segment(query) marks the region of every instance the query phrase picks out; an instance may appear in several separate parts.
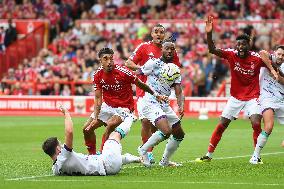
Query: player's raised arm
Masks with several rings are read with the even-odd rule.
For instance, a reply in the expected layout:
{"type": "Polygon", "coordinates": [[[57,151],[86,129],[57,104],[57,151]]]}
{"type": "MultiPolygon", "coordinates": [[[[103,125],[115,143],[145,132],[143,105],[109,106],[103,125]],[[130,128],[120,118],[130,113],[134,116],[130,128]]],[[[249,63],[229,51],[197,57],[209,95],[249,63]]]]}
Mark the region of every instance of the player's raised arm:
{"type": "Polygon", "coordinates": [[[272,74],[275,80],[278,80],[279,79],[278,75],[277,70],[274,69],[272,65],[272,62],[269,57],[270,57],[270,55],[267,51],[263,50],[262,49],[259,53],[262,60],[268,68],[272,74]]]}
{"type": "Polygon", "coordinates": [[[180,120],[183,117],[184,113],[184,103],[185,97],[184,97],[182,89],[180,84],[174,84],[174,86],[175,94],[177,98],[178,109],[180,116],[180,120]]]}
{"type": "Polygon", "coordinates": [[[144,65],[140,67],[141,66],[136,67],[139,68],[134,72],[138,75],[150,75],[153,71],[155,68],[155,62],[151,59],[149,59],[144,65]]]}
{"type": "Polygon", "coordinates": [[[156,98],[159,102],[163,101],[166,102],[168,101],[168,97],[166,96],[159,95],[152,90],[148,85],[144,83],[139,79],[137,77],[135,85],[136,84],[137,87],[138,85],[138,87],[146,92],[147,92],[156,97],[156,98]]]}
{"type": "Polygon", "coordinates": [[[217,56],[221,57],[222,53],[221,50],[216,48],[212,38],[213,26],[213,18],[212,16],[208,16],[206,21],[206,25],[205,29],[207,34],[207,42],[209,50],[209,52],[216,55],[217,56]]]}
{"type": "Polygon", "coordinates": [[[65,118],[65,145],[70,149],[74,148],[73,147],[73,123],[69,112],[66,107],[65,107],[61,105],[60,104],[60,108],[59,106],[60,111],[64,114],[65,118]]]}
{"type": "Polygon", "coordinates": [[[135,71],[141,67],[136,64],[130,59],[129,59],[125,62],[125,66],[134,71],[135,71]]]}

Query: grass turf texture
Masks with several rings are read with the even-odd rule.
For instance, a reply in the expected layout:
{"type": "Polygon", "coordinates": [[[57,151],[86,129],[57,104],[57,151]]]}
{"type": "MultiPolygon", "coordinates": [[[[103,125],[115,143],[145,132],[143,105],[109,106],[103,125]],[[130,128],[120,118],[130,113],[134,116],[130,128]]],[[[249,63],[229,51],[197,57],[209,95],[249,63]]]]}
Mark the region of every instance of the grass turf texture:
{"type": "MultiPolygon", "coordinates": [[[[163,168],[159,167],[157,163],[161,156],[166,143],[164,142],[154,149],[154,154],[156,159],[156,163],[154,167],[148,169],[139,164],[133,164],[125,166],[119,174],[114,176],[101,177],[87,176],[62,176],[58,177],[52,176],[45,176],[51,174],[51,160],[42,152],[41,147],[43,140],[50,136],[58,136],[63,142],[64,138],[64,117],[0,117],[0,188],[39,188],[43,189],[48,188],[114,188],[119,189],[136,188],[141,188],[145,189],[152,188],[158,189],[173,188],[219,188],[256,188],[260,189],[265,188],[284,188],[284,149],[279,146],[284,137],[284,127],[276,125],[262,154],[273,153],[277,154],[263,155],[264,165],[250,165],[248,162],[253,151],[252,144],[252,130],[248,120],[241,120],[233,121],[228,130],[226,130],[220,143],[214,155],[214,159],[209,163],[195,163],[191,161],[200,156],[206,152],[209,139],[218,119],[212,119],[205,121],[184,118],[182,123],[186,136],[180,147],[172,159],[178,162],[183,162],[183,166],[176,168],[171,167],[163,168]],[[16,178],[16,180],[8,180],[12,178],[16,178]],[[34,178],[32,176],[43,176],[34,178]]],[[[137,155],[137,147],[140,143],[140,123],[136,122],[128,136],[122,141],[123,149],[123,153],[128,152],[137,155]]],[[[74,148],[76,152],[86,153],[81,128],[87,118],[73,118],[74,124],[74,148]]],[[[97,130],[97,145],[99,148],[103,128],[97,130]]]]}

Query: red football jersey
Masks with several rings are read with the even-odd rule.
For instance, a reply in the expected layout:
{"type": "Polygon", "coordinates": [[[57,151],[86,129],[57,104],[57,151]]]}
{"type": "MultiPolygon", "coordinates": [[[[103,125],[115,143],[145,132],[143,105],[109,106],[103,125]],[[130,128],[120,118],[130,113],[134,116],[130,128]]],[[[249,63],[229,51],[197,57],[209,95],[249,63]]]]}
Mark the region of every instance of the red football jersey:
{"type": "Polygon", "coordinates": [[[102,91],[103,101],[108,105],[115,108],[120,107],[127,108],[133,111],[134,107],[133,92],[131,84],[135,84],[137,77],[132,71],[123,66],[115,65],[114,66],[113,70],[109,73],[105,73],[103,70],[102,65],[94,74],[94,82],[93,82],[95,90],[100,90],[102,91]]]}
{"type": "Polygon", "coordinates": [[[266,67],[259,55],[260,54],[250,51],[249,50],[249,55],[245,58],[241,58],[237,56],[237,50],[233,49],[224,49],[226,50],[222,50],[222,58],[227,59],[230,65],[231,79],[231,87],[230,91],[231,95],[232,96],[242,101],[246,101],[250,100],[254,98],[258,98],[260,94],[259,79],[260,68],[262,67],[266,67]]]}
{"type": "MultiPolygon", "coordinates": [[[[156,45],[151,41],[147,42],[145,42],[140,44],[135,50],[129,58],[131,60],[136,64],[142,66],[151,58],[160,58],[162,55],[162,49],[156,45]]],[[[145,92],[139,88],[136,88],[136,95],[138,98],[144,96],[145,92]]],[[[177,53],[175,53],[173,63],[180,67],[181,65],[178,58],[177,53]]],[[[143,75],[139,75],[138,77],[141,81],[145,83],[147,80],[147,76],[143,75]]]]}

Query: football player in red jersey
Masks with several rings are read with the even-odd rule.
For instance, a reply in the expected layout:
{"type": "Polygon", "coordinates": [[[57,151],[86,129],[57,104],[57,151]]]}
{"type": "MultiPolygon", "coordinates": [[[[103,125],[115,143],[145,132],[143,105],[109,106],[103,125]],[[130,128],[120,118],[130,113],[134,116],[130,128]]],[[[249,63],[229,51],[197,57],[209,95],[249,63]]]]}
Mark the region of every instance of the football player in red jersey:
{"type": "MultiPolygon", "coordinates": [[[[126,62],[125,65],[129,68],[135,71],[142,66],[151,58],[160,58],[162,55],[162,43],[165,38],[166,29],[160,24],[156,24],[152,29],[151,34],[152,38],[152,41],[141,43],[135,50],[126,62]]],[[[148,119],[146,119],[142,112],[141,107],[141,99],[144,95],[144,91],[140,89],[136,88],[137,103],[137,107],[139,118],[141,121],[142,125],[141,132],[141,136],[143,144],[146,143],[149,138],[156,130],[156,129],[151,123],[148,119]]],[[[179,59],[176,52],[174,54],[173,63],[180,67],[180,64],[179,59]]],[[[148,155],[151,162],[152,163],[154,163],[154,158],[152,152],[153,148],[148,149],[148,155]]],[[[139,80],[140,78],[142,82],[146,82],[147,78],[147,76],[143,75],[139,75],[139,80]]]]}
{"type": "Polygon", "coordinates": [[[94,74],[95,101],[95,110],[92,114],[89,119],[86,123],[83,130],[85,142],[86,145],[90,154],[96,154],[96,136],[94,130],[102,125],[106,125],[105,140],[107,139],[109,134],[121,123],[128,117],[133,117],[134,103],[133,97],[132,84],[134,84],[146,92],[155,95],[158,101],[167,101],[167,97],[162,96],[158,95],[151,90],[149,86],[139,80],[134,73],[125,67],[114,64],[113,57],[114,53],[112,49],[108,48],[104,48],[99,51],[98,56],[100,60],[101,65],[98,69],[94,74]],[[113,120],[113,124],[107,124],[110,119],[113,119],[114,116],[116,120],[113,120]]]}
{"type": "MultiPolygon", "coordinates": [[[[231,79],[231,87],[230,91],[231,95],[223,111],[219,122],[212,134],[208,148],[207,154],[200,158],[195,159],[198,162],[207,162],[211,161],[214,151],[218,144],[221,139],[223,133],[229,125],[231,121],[237,118],[241,110],[245,110],[251,122],[253,133],[254,146],[256,145],[258,136],[261,132],[261,111],[260,106],[257,100],[260,94],[259,79],[260,68],[266,66],[259,55],[257,53],[250,51],[250,40],[249,36],[245,34],[241,35],[236,38],[236,49],[220,49],[216,48],[212,39],[213,23],[213,17],[209,16],[206,21],[207,42],[208,44],[209,52],[227,60],[230,65],[231,79]]],[[[262,160],[259,158],[259,163],[262,160]]]]}

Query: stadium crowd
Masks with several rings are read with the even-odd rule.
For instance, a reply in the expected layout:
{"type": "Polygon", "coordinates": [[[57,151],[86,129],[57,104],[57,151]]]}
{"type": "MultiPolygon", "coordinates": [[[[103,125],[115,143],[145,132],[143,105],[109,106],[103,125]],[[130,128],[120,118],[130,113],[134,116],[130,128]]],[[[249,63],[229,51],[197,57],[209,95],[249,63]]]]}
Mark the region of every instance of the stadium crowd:
{"type": "Polygon", "coordinates": [[[10,18],[39,19],[47,18],[54,23],[60,22],[60,26],[64,29],[72,24],[72,20],[81,18],[82,19],[124,19],[128,18],[137,19],[194,19],[203,18],[209,14],[222,19],[242,19],[244,18],[249,20],[272,19],[278,19],[283,18],[284,0],[266,0],[258,1],[240,0],[236,1],[232,0],[207,0],[203,1],[195,0],[88,0],[3,0],[0,6],[0,17],[6,19],[10,18]]]}
{"type": "MultiPolygon", "coordinates": [[[[253,40],[253,50],[263,49],[269,50],[277,44],[284,44],[284,38],[282,34],[284,30],[284,25],[280,24],[276,27],[265,23],[252,25],[248,23],[240,28],[234,21],[226,22],[222,19],[246,18],[251,21],[256,21],[260,19],[279,18],[283,13],[284,5],[283,1],[247,1],[243,4],[238,1],[181,1],[137,1],[127,0],[105,1],[75,1],[69,0],[56,1],[50,5],[48,0],[28,1],[14,1],[4,0],[0,7],[0,14],[3,18],[7,17],[20,18],[50,18],[51,30],[53,22],[48,12],[52,10],[56,12],[57,21],[60,25],[61,30],[51,31],[52,40],[47,49],[42,49],[37,56],[29,60],[25,59],[16,69],[10,68],[7,74],[2,78],[0,93],[8,95],[63,95],[67,96],[72,94],[79,95],[92,95],[92,86],[83,82],[91,82],[93,73],[99,66],[97,55],[98,50],[107,45],[115,50],[115,63],[122,64],[141,42],[150,40],[151,24],[147,23],[147,19],[181,19],[185,18],[200,19],[209,14],[220,18],[214,29],[216,34],[215,38],[218,42],[216,46],[224,48],[234,46],[235,36],[241,32],[249,33],[253,40]],[[108,31],[106,22],[100,30],[95,24],[89,29],[83,28],[77,18],[90,19],[113,19],[136,18],[143,19],[143,24],[139,27],[132,23],[123,32],[119,32],[114,29],[108,31]],[[15,17],[11,8],[13,4],[15,10],[24,10],[28,7],[35,12],[31,17],[18,13],[15,17]],[[63,18],[70,19],[67,28],[63,27],[63,18]],[[73,89],[70,85],[70,81],[79,82],[73,89]],[[140,6],[132,6],[133,2],[140,6]],[[67,6],[66,11],[60,11],[67,6]],[[51,7],[46,10],[45,5],[51,7]],[[132,11],[138,14],[133,16],[132,11]],[[177,16],[183,13],[187,13],[182,16],[177,16]]],[[[173,36],[176,40],[177,51],[182,65],[183,88],[186,96],[203,96],[214,95],[212,91],[224,77],[227,73],[228,68],[226,62],[216,57],[209,55],[206,43],[206,37],[204,32],[194,21],[187,25],[180,27],[174,24],[167,28],[167,36],[173,36]]]]}

